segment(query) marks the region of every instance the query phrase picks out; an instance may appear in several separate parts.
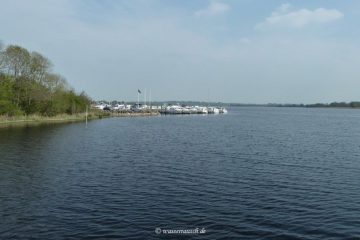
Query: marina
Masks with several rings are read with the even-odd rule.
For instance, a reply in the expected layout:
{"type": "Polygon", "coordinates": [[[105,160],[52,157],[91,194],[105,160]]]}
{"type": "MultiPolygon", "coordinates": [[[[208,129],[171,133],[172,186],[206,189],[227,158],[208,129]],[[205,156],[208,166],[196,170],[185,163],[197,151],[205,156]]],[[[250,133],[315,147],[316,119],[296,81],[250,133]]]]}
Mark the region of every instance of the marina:
{"type": "Polygon", "coordinates": [[[103,103],[93,104],[92,108],[101,110],[105,111],[118,112],[153,112],[161,114],[227,114],[228,110],[224,107],[216,106],[208,106],[210,107],[202,106],[190,106],[177,104],[173,105],[167,105],[167,104],[160,106],[154,106],[143,104],[120,104],[116,103],[116,104],[105,103],[101,102],[103,103]]]}
{"type": "Polygon", "coordinates": [[[227,109],[223,107],[214,107],[194,106],[184,106],[176,105],[172,105],[161,109],[159,112],[162,114],[224,114],[228,113],[227,109]]]}

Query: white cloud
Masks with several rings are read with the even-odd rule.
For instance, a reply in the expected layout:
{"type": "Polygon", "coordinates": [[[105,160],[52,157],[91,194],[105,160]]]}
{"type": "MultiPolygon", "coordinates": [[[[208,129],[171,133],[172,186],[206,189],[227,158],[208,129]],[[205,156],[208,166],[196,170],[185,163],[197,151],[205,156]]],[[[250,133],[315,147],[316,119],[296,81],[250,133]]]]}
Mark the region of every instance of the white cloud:
{"type": "MultiPolygon", "coordinates": [[[[141,3],[150,4],[150,1],[128,1],[126,7],[119,1],[107,1],[111,6],[108,11],[103,10],[99,13],[99,7],[89,5],[88,1],[59,0],[55,2],[39,0],[4,0],[0,3],[5,10],[0,16],[0,38],[6,44],[19,44],[31,50],[38,51],[51,59],[55,66],[54,70],[64,75],[75,89],[79,91],[84,90],[95,99],[103,99],[136,100],[136,92],[139,87],[151,87],[154,100],[188,99],[201,100],[216,100],[228,102],[253,102],[257,103],[276,102],[305,102],[350,101],[358,98],[360,71],[357,65],[360,47],[353,35],[348,36],[346,31],[341,30],[342,35],[340,39],[336,36],[329,38],[314,34],[288,35],[253,34],[249,36],[241,32],[234,36],[216,36],[205,34],[189,22],[188,16],[169,14],[167,7],[164,15],[148,10],[148,6],[141,7],[141,3]],[[124,14],[129,8],[134,10],[138,15],[124,14]],[[206,86],[207,91],[198,91],[206,86]],[[98,13],[94,20],[93,13],[98,13]],[[10,24],[8,19],[13,19],[10,24]]],[[[296,10],[289,5],[282,5],[276,11],[283,15],[296,10]]]]}
{"type": "Polygon", "coordinates": [[[194,13],[195,16],[209,16],[222,14],[231,9],[232,8],[228,5],[224,3],[218,2],[211,2],[209,6],[204,9],[199,10],[194,13]]]}
{"type": "Polygon", "coordinates": [[[290,11],[291,5],[289,4],[283,4],[273,12],[270,16],[266,18],[264,22],[260,23],[255,26],[255,29],[265,29],[271,27],[284,27],[301,28],[311,24],[320,24],[332,22],[343,18],[344,14],[336,9],[332,9],[318,8],[314,10],[309,10],[305,8],[297,10],[290,11]]]}
{"type": "Polygon", "coordinates": [[[291,4],[287,3],[283,4],[278,7],[276,12],[283,13],[285,13],[289,11],[291,7],[291,4]]]}

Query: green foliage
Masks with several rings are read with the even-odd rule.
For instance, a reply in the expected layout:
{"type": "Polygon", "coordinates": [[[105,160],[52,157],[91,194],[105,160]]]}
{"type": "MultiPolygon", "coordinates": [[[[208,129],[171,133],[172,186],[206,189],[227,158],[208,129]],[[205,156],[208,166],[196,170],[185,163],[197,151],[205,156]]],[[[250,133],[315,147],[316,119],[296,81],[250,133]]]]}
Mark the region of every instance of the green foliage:
{"type": "Polygon", "coordinates": [[[11,79],[11,78],[7,77],[4,75],[0,75],[0,115],[6,115],[10,116],[21,115],[22,111],[13,103],[14,95],[13,88],[14,90],[14,83],[11,79]]]}
{"type": "Polygon", "coordinates": [[[4,75],[0,75],[0,99],[4,100],[8,100],[9,101],[13,99],[14,95],[13,89],[14,87],[14,82],[10,79],[12,78],[7,77],[4,75]]]}
{"type": "Polygon", "coordinates": [[[65,79],[61,76],[51,72],[51,63],[47,58],[36,52],[31,52],[19,46],[11,45],[2,50],[0,47],[0,115],[39,114],[45,116],[52,116],[65,113],[70,114],[77,114],[85,111],[87,105],[89,105],[91,100],[85,93],[78,94],[69,88],[65,79]]]}
{"type": "Polygon", "coordinates": [[[15,105],[9,101],[5,100],[0,100],[0,115],[16,116],[21,115],[24,113],[15,105]]]}

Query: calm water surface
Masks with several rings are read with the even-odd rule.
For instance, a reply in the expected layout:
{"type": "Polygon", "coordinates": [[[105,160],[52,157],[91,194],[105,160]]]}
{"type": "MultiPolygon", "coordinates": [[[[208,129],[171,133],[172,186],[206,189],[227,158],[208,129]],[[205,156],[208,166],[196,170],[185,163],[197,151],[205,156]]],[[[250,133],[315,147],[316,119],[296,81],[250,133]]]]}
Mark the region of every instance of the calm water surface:
{"type": "Polygon", "coordinates": [[[128,118],[116,118],[90,121],[87,130],[83,123],[79,123],[0,129],[0,239],[355,239],[360,237],[360,111],[335,109],[261,108],[243,108],[231,108],[229,115],[207,116],[171,116],[128,118]],[[168,229],[205,229],[206,233],[190,235],[168,235],[155,233],[155,228],[168,229]]]}

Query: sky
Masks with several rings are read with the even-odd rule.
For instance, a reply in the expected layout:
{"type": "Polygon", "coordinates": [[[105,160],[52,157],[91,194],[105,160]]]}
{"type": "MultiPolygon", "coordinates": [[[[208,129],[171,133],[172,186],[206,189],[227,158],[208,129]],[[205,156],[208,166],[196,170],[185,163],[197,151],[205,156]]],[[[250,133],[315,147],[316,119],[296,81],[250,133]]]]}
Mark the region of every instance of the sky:
{"type": "Polygon", "coordinates": [[[358,25],[360,21],[360,1],[352,0],[341,1],[337,0],[266,1],[258,0],[2,0],[0,6],[0,39],[5,45],[14,44],[20,45],[32,51],[37,51],[48,57],[54,64],[53,71],[62,74],[76,91],[85,91],[94,99],[118,100],[133,101],[137,99],[137,89],[151,91],[152,101],[181,100],[212,101],[247,103],[308,103],[342,101],[360,101],[360,29],[358,25]]]}

